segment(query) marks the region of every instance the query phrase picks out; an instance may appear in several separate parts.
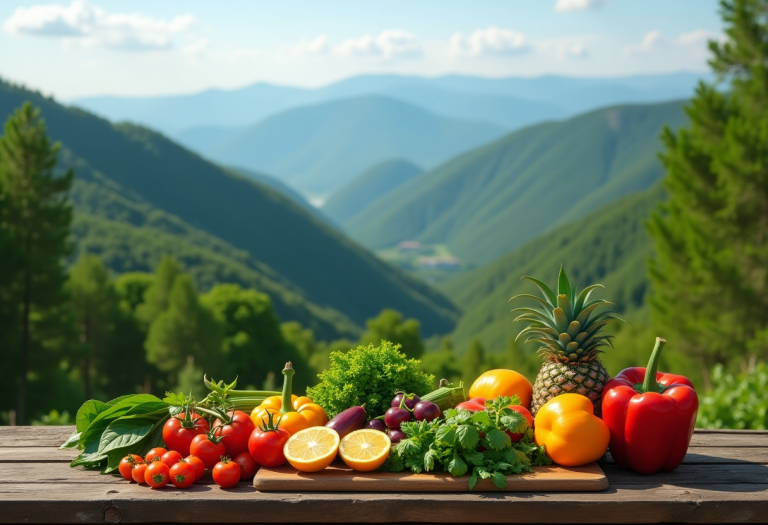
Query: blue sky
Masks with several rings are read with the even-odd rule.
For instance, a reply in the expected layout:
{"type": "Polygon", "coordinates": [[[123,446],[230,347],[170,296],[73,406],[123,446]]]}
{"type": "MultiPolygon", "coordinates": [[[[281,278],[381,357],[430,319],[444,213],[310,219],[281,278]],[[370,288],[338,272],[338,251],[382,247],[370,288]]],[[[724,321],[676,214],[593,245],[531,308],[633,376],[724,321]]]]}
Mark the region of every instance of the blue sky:
{"type": "Polygon", "coordinates": [[[575,76],[620,76],[632,74],[706,70],[706,40],[723,36],[715,0],[487,0],[480,2],[442,0],[332,1],[187,1],[183,2],[78,0],[59,3],[49,1],[2,2],[0,12],[0,76],[65,99],[98,94],[137,96],[194,92],[213,87],[230,89],[261,81],[299,86],[318,86],[362,73],[394,73],[432,76],[455,73],[495,77],[552,74],[575,76]]]}

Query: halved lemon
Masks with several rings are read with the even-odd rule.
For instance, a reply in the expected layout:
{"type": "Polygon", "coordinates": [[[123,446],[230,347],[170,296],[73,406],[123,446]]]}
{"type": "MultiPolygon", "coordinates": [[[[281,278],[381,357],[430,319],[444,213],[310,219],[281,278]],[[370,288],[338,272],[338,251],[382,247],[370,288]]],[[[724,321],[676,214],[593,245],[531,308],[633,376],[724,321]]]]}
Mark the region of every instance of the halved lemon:
{"type": "Polygon", "coordinates": [[[329,466],[336,456],[340,441],[338,433],[334,430],[323,426],[302,429],[290,437],[284,447],[284,454],[289,463],[300,472],[318,472],[329,466]]]}
{"type": "Polygon", "coordinates": [[[372,471],[380,467],[386,460],[390,452],[391,446],[390,438],[384,433],[380,431],[371,429],[363,429],[352,432],[343,438],[339,446],[339,453],[345,463],[354,470],[363,472],[372,471]]]}

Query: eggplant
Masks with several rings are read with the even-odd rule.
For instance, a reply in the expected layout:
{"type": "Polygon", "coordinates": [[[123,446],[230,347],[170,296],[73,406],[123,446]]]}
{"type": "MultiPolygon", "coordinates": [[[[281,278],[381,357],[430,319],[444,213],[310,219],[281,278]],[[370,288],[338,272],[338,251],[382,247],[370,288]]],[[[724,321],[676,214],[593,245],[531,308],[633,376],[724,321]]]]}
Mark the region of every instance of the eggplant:
{"type": "Polygon", "coordinates": [[[360,429],[365,421],[366,417],[365,409],[361,406],[355,406],[345,410],[337,415],[325,425],[326,427],[334,429],[338,434],[340,438],[343,438],[352,431],[360,429]]]}
{"type": "Polygon", "coordinates": [[[366,422],[363,428],[370,429],[378,430],[382,432],[386,432],[387,428],[383,421],[379,419],[373,419],[367,422],[366,422]]]}

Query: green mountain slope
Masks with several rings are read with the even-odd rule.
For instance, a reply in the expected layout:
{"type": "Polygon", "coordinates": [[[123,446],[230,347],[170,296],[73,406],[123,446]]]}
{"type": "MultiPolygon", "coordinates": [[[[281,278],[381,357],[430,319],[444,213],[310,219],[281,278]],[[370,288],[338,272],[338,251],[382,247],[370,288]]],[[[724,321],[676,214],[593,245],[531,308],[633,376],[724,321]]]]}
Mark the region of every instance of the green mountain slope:
{"type": "Polygon", "coordinates": [[[202,153],[221,163],[270,173],[306,193],[327,193],[339,188],[376,163],[390,158],[402,158],[426,167],[431,167],[459,153],[476,147],[502,135],[506,129],[493,124],[451,119],[433,114],[413,105],[382,96],[365,96],[292,109],[265,119],[222,144],[202,153]]]}
{"type": "Polygon", "coordinates": [[[683,101],[656,105],[613,107],[585,114],[563,122],[543,124],[512,133],[488,145],[459,156],[407,183],[376,202],[358,216],[348,229],[351,235],[369,247],[380,249],[407,240],[447,244],[452,253],[471,263],[486,263],[559,224],[565,224],[624,195],[650,187],[664,174],[656,153],[660,148],[659,135],[664,124],[676,127],[684,123],[683,101]]]}
{"type": "MultiPolygon", "coordinates": [[[[501,352],[524,325],[510,325],[513,318],[509,298],[520,293],[538,293],[533,284],[519,279],[524,275],[534,276],[552,285],[555,281],[560,265],[564,265],[572,282],[579,282],[581,287],[595,283],[603,283],[606,288],[600,295],[615,303],[618,310],[629,314],[642,308],[648,285],[645,264],[652,251],[652,246],[643,224],[653,207],[664,198],[664,189],[659,183],[650,189],[624,197],[574,222],[559,227],[523,245],[487,265],[455,278],[441,287],[465,311],[451,336],[457,348],[468,348],[472,338],[479,337],[489,352],[501,352]]],[[[517,306],[526,306],[522,300],[517,306]]]]}
{"type": "Polygon", "coordinates": [[[341,224],[350,219],[377,199],[382,197],[420,174],[423,170],[418,166],[406,160],[400,159],[393,159],[378,163],[365,171],[335,193],[324,203],[322,209],[331,219],[341,224]]]}
{"type": "Polygon", "coordinates": [[[114,125],[83,111],[65,107],[36,93],[3,83],[0,87],[0,115],[3,119],[26,100],[41,108],[50,134],[93,168],[145,202],[244,252],[255,260],[272,269],[304,299],[320,307],[338,310],[359,326],[387,306],[421,320],[425,334],[445,332],[452,328],[458,312],[450,301],[438,292],[382,262],[323,222],[311,216],[277,192],[248,180],[234,176],[154,132],[131,125],[114,125]]]}

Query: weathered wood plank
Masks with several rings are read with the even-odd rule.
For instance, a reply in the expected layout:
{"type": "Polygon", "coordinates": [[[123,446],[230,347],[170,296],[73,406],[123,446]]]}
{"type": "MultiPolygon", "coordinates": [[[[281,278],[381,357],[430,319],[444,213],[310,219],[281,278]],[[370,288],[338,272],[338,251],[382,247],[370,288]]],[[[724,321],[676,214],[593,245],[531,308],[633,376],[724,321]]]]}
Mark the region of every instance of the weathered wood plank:
{"type": "Polygon", "coordinates": [[[768,447],[768,433],[746,433],[742,434],[730,433],[703,433],[695,432],[691,441],[691,446],[704,447],[738,447],[742,448],[761,447],[768,447]]]}
{"type": "MultiPolygon", "coordinates": [[[[724,448],[702,447],[690,447],[684,460],[684,464],[708,464],[712,465],[723,464],[753,463],[758,464],[768,464],[768,447],[764,448],[724,448]]],[[[606,465],[614,464],[613,458],[608,452],[605,457],[598,461],[601,466],[606,465]]]]}
{"type": "MultiPolygon", "coordinates": [[[[113,475],[102,475],[97,471],[69,467],[69,463],[49,463],[43,468],[36,466],[32,468],[23,468],[19,463],[0,463],[0,484],[17,483],[50,483],[73,484],[95,484],[114,485],[129,484],[122,477],[113,475]]],[[[210,484],[214,483],[209,471],[206,471],[203,478],[195,484],[210,484]]]]}
{"type": "Polygon", "coordinates": [[[744,464],[737,464],[717,465],[715,470],[711,465],[699,465],[683,464],[674,471],[670,472],[659,472],[652,475],[642,475],[630,470],[622,469],[614,465],[601,465],[608,479],[610,486],[633,485],[649,485],[656,486],[665,485],[678,487],[712,485],[721,485],[727,483],[768,485],[768,465],[744,464]]]}
{"type": "Polygon", "coordinates": [[[14,427],[6,426],[0,428],[0,441],[3,447],[58,447],[69,437],[74,429],[74,426],[22,426],[14,427]]]}
{"type": "Polygon", "coordinates": [[[642,485],[613,487],[602,493],[559,494],[525,493],[404,494],[307,494],[259,493],[244,483],[229,491],[207,486],[194,486],[189,491],[155,490],[126,484],[122,487],[91,485],[58,485],[18,484],[0,486],[0,523],[21,522],[104,522],[105,515],[123,522],[172,522],[205,523],[214,519],[219,522],[252,522],[267,519],[284,522],[476,522],[480,515],[484,522],[522,522],[541,521],[570,523],[629,522],[763,522],[768,512],[768,485],[746,485],[736,484],[680,487],[642,485]]]}
{"type": "Polygon", "coordinates": [[[54,447],[10,447],[6,448],[0,448],[0,463],[29,463],[70,462],[81,452],[76,449],[66,449],[62,450],[54,447]]]}

